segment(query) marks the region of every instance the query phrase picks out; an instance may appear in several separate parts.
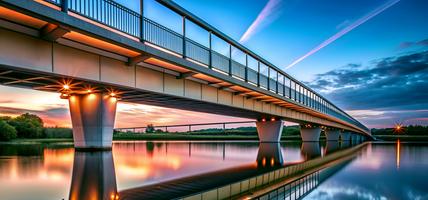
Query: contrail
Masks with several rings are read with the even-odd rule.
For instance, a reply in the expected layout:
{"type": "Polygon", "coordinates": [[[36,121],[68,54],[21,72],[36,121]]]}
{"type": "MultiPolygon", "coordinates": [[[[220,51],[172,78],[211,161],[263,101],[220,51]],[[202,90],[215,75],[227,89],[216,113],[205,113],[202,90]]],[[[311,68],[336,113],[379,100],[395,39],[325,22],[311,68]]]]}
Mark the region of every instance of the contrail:
{"type": "Polygon", "coordinates": [[[244,43],[254,34],[259,30],[262,24],[265,25],[274,21],[277,16],[274,15],[278,13],[278,9],[281,3],[281,0],[269,0],[268,2],[250,26],[242,36],[239,41],[240,43],[244,43]]]}
{"type": "Polygon", "coordinates": [[[288,69],[292,67],[306,58],[310,56],[328,45],[341,37],[359,26],[363,24],[372,18],[376,16],[386,10],[400,1],[401,0],[391,0],[386,3],[372,11],[343,29],[335,34],[304,55],[296,60],[284,69],[288,69]]]}

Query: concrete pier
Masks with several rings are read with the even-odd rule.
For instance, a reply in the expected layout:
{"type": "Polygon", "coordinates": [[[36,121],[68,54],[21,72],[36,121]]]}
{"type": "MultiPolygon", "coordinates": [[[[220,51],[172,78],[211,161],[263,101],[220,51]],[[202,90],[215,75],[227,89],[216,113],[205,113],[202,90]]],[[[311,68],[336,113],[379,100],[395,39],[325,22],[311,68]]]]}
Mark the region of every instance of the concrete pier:
{"type": "Polygon", "coordinates": [[[341,132],[341,136],[339,137],[341,137],[341,141],[350,141],[351,139],[351,133],[349,132],[341,132]]]}
{"type": "Polygon", "coordinates": [[[340,132],[339,130],[326,130],[325,133],[327,142],[328,141],[337,141],[339,140],[340,132]]]}
{"type": "Polygon", "coordinates": [[[115,119],[117,99],[108,95],[99,93],[92,93],[94,94],[74,95],[69,98],[69,104],[72,122],[73,130],[74,145],[76,149],[111,149],[112,143],[113,130],[115,119]]]}
{"type": "Polygon", "coordinates": [[[320,127],[301,127],[300,129],[301,137],[303,142],[318,142],[320,137],[321,129],[320,127]]]}
{"type": "Polygon", "coordinates": [[[284,120],[277,120],[275,121],[260,121],[256,122],[256,126],[260,142],[279,142],[282,134],[284,120]]]}

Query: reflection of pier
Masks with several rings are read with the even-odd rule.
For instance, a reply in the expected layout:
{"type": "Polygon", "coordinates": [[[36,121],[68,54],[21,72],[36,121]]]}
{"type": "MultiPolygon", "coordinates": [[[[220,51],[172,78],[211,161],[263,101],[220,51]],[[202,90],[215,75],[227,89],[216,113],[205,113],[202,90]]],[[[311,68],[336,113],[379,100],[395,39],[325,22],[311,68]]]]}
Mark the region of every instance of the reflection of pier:
{"type": "Polygon", "coordinates": [[[254,163],[237,167],[217,171],[204,174],[187,177],[173,180],[151,185],[125,190],[120,192],[120,199],[171,199],[197,193],[207,190],[239,181],[246,177],[253,177],[280,168],[283,163],[282,155],[279,143],[263,143],[265,144],[260,144],[258,152],[257,159],[254,163]]]}
{"type": "Polygon", "coordinates": [[[257,161],[258,165],[264,166],[268,165],[273,166],[280,166],[284,163],[280,146],[280,143],[260,143],[257,157],[257,161]]]}
{"type": "Polygon", "coordinates": [[[301,150],[302,156],[307,160],[314,158],[322,156],[321,155],[320,143],[318,142],[302,142],[301,150]]]}
{"type": "Polygon", "coordinates": [[[83,152],[76,151],[74,157],[72,180],[69,199],[71,200],[86,199],[106,199],[104,200],[118,199],[115,172],[112,153],[111,151],[83,152]]]}

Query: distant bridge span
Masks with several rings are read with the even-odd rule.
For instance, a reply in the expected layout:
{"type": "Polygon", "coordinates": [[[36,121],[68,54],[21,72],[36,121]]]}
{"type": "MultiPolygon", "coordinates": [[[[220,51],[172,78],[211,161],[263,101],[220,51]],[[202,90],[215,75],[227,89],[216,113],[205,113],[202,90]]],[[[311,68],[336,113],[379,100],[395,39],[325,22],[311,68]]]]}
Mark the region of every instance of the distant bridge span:
{"type": "MultiPolygon", "coordinates": [[[[135,12],[111,0],[86,1],[82,0],[0,0],[0,84],[61,93],[61,98],[69,100],[75,143],[75,148],[111,148],[111,142],[117,101],[138,103],[203,112],[240,117],[258,120],[257,125],[260,140],[265,143],[278,141],[284,120],[301,124],[302,140],[307,141],[318,141],[321,128],[326,126],[328,139],[337,140],[341,131],[343,140],[349,139],[351,133],[356,137],[371,137],[370,130],[319,94],[186,10],[169,0],[156,1],[182,17],[182,32],[178,33],[144,16],[143,12],[135,12]],[[196,24],[207,32],[207,46],[197,43],[186,32],[187,23],[196,24]],[[227,54],[221,54],[211,46],[213,36],[228,44],[229,50],[227,54]]],[[[141,0],[141,11],[144,4],[141,0]]]]}

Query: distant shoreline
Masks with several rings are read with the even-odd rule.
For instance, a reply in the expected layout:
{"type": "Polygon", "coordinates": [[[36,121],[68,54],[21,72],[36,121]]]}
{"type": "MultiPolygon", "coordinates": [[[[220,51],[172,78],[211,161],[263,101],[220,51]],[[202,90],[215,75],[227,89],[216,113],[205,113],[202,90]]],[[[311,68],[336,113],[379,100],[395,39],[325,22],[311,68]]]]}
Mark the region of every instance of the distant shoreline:
{"type": "MultiPolygon", "coordinates": [[[[174,134],[149,134],[145,133],[143,134],[124,134],[117,136],[117,135],[113,137],[113,141],[150,141],[159,140],[170,141],[174,140],[181,141],[217,141],[221,140],[236,141],[252,140],[257,141],[259,136],[255,135],[246,136],[242,135],[196,135],[174,134]]],[[[16,139],[6,142],[0,142],[0,144],[39,144],[62,143],[73,143],[73,138],[39,138],[29,139],[19,138],[21,139],[16,139]]],[[[407,135],[374,135],[378,141],[394,141],[398,140],[403,141],[428,141],[428,135],[424,136],[407,135]]],[[[287,141],[301,141],[301,137],[298,135],[291,135],[286,136],[282,136],[281,139],[282,142],[287,141]]],[[[325,137],[321,135],[320,141],[325,141],[325,137]]]]}

